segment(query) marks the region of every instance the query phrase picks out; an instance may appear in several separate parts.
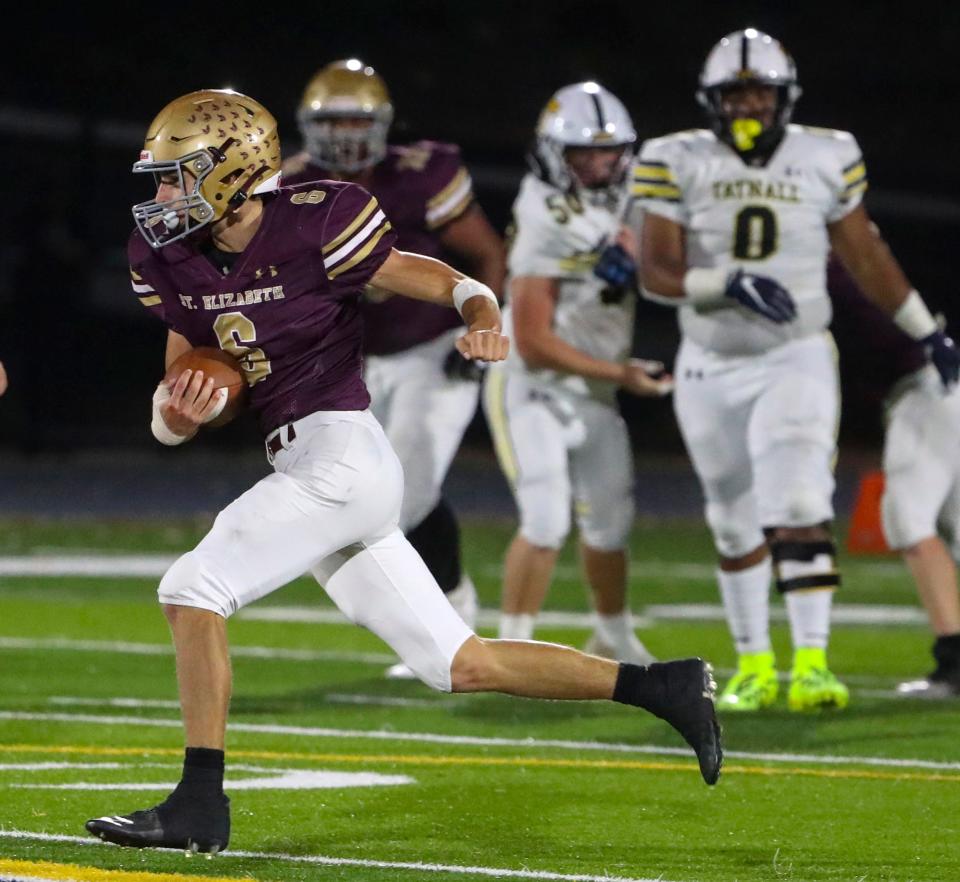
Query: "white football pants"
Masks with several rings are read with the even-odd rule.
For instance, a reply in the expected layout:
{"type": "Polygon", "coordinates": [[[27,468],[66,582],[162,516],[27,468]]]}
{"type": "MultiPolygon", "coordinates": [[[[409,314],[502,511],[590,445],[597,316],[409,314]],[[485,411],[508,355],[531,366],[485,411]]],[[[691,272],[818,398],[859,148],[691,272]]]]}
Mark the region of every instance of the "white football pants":
{"type": "Polygon", "coordinates": [[[540,547],[561,548],[570,528],[573,507],[582,540],[587,546],[603,552],[625,548],[634,515],[632,458],[626,426],[616,407],[537,381],[520,372],[495,365],[488,368],[484,389],[484,407],[501,467],[514,492],[520,514],[520,533],[529,543],[540,547]]]}
{"type": "Polygon", "coordinates": [[[686,338],[682,343],[676,363],[674,405],[681,432],[705,495],[705,513],[719,554],[738,558],[763,544],[763,527],[808,527],[833,518],[832,496],[834,489],[833,463],[839,415],[839,389],[835,350],[830,334],[823,333],[784,344],[761,354],[746,356],[718,356],[686,338]]]}
{"type": "Polygon", "coordinates": [[[443,481],[464,434],[476,410],[479,393],[478,382],[448,378],[443,372],[443,362],[454,346],[454,341],[464,334],[464,328],[456,328],[433,340],[402,352],[386,356],[366,356],[364,378],[372,399],[371,409],[382,425],[403,466],[405,489],[400,516],[400,528],[405,531],[417,526],[439,503],[443,481]]]}
{"type": "Polygon", "coordinates": [[[893,391],[888,402],[888,419],[883,458],[883,466],[886,479],[882,507],[884,533],[890,546],[895,549],[908,548],[922,540],[939,534],[944,538],[955,558],[960,559],[960,391],[955,387],[948,393],[944,392],[939,376],[931,365],[901,381],[893,391]]]}
{"type": "Polygon", "coordinates": [[[290,441],[286,426],[280,429],[284,444],[273,459],[274,473],[262,479],[219,514],[212,528],[196,548],[176,561],[161,581],[158,594],[162,603],[205,609],[226,617],[310,570],[345,615],[379,635],[430,687],[450,691],[450,665],[459,647],[472,633],[458,616],[415,551],[397,527],[404,482],[400,464],[376,419],[368,412],[348,412],[318,412],[292,423],[296,437],[290,441]]]}

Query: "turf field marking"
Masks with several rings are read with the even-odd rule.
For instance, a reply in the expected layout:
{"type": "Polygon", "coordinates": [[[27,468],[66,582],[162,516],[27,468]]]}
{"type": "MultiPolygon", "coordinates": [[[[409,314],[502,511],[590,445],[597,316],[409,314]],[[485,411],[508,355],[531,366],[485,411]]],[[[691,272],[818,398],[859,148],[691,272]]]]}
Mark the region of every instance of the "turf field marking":
{"type": "MultiPolygon", "coordinates": [[[[677,747],[534,738],[520,739],[428,733],[410,733],[382,730],[355,730],[319,727],[308,727],[230,722],[230,731],[263,734],[274,734],[313,738],[359,739],[488,747],[516,747],[528,749],[558,749],[680,757],[689,758],[690,749],[677,747]]],[[[862,756],[847,756],[726,750],[725,758],[781,764],[820,765],[861,765],[879,768],[909,769],[916,768],[938,771],[960,771],[960,762],[862,756]]],[[[181,728],[180,720],[85,714],[12,712],[3,710],[0,714],[0,720],[14,720],[79,723],[107,726],[126,725],[145,727],[181,728]]],[[[8,752],[11,748],[7,745],[0,745],[0,752],[8,752]]],[[[536,761],[517,759],[517,764],[536,761]]],[[[232,749],[231,756],[243,755],[232,749]]],[[[452,764],[459,758],[447,758],[452,764]]],[[[680,768],[671,764],[668,768],[680,768]]]]}
{"type": "Polygon", "coordinates": [[[193,882],[199,878],[206,882],[256,882],[245,875],[243,879],[221,877],[186,875],[175,873],[136,872],[102,869],[97,867],[55,863],[0,859],[0,874],[13,874],[14,880],[22,880],[32,882],[113,882],[179,882],[184,879],[193,882]]]}
{"type": "MultiPolygon", "coordinates": [[[[434,708],[452,707],[458,704],[457,700],[439,698],[410,698],[350,693],[326,693],[318,696],[318,700],[326,703],[371,706],[434,708]]],[[[179,702],[175,700],[125,698],[118,697],[108,698],[94,698],[70,696],[53,696],[48,699],[48,703],[60,706],[89,706],[93,707],[148,708],[179,709],[179,702]]]]}
{"type": "MultiPolygon", "coordinates": [[[[656,762],[652,760],[610,760],[552,759],[540,757],[432,756],[399,754],[293,753],[280,751],[230,750],[230,757],[251,759],[298,760],[323,763],[357,763],[366,765],[467,766],[577,769],[670,772],[693,772],[697,767],[692,764],[656,762]]],[[[880,772],[850,769],[771,768],[764,766],[743,766],[726,764],[724,774],[833,778],[875,781],[916,781],[960,784],[960,775],[945,775],[934,772],[880,772]]],[[[38,790],[172,790],[177,784],[159,784],[150,782],[145,784],[12,784],[8,786],[38,790]]],[[[59,750],[83,753],[125,754],[141,756],[146,753],[164,753],[180,755],[180,751],[163,749],[58,747],[59,750]]],[[[361,784],[326,784],[319,787],[302,786],[282,787],[265,779],[264,786],[244,786],[249,779],[226,782],[230,790],[311,789],[325,789],[336,787],[369,786],[361,784]]],[[[252,771],[275,772],[282,770],[230,764],[231,771],[252,771]]],[[[41,751],[41,746],[15,745],[17,752],[41,751]]],[[[137,768],[159,768],[160,763],[137,763],[137,768]]],[[[112,763],[102,763],[103,767],[130,768],[112,763]]],[[[97,768],[99,764],[90,764],[90,768],[97,768]]]]}
{"type": "MultiPolygon", "coordinates": [[[[13,576],[76,576],[161,578],[180,555],[176,554],[137,554],[85,553],[81,550],[76,553],[49,553],[25,555],[0,555],[0,575],[13,576]]],[[[686,580],[714,581],[716,567],[712,564],[684,562],[648,560],[637,564],[633,579],[686,580]]],[[[906,579],[905,569],[899,561],[879,562],[858,564],[858,569],[873,579],[906,579]]],[[[579,581],[583,576],[576,564],[560,563],[555,567],[554,574],[558,580],[579,581]]],[[[498,581],[503,576],[500,563],[491,563],[481,568],[482,575],[498,581]]]]}
{"type": "MultiPolygon", "coordinates": [[[[870,625],[925,626],[927,621],[925,613],[916,607],[878,604],[835,604],[831,611],[831,624],[836,625],[870,625]]],[[[284,623],[337,624],[348,624],[347,620],[338,610],[313,606],[253,606],[240,611],[238,617],[246,620],[284,623]]],[[[656,621],[726,621],[723,607],[719,604],[702,603],[698,604],[653,604],[643,607],[641,614],[635,618],[638,628],[656,621]]],[[[538,627],[580,628],[592,628],[594,624],[593,613],[543,610],[537,617],[538,627]]],[[[478,626],[495,628],[499,622],[499,610],[485,608],[478,611],[478,626]]],[[[770,611],[771,622],[787,622],[786,608],[773,605],[770,611]]]]}
{"type": "MultiPolygon", "coordinates": [[[[549,880],[549,882],[669,882],[660,876],[655,879],[622,877],[609,875],[573,874],[545,871],[472,866],[341,858],[316,855],[300,855],[230,850],[216,856],[216,861],[228,861],[232,859],[258,859],[318,865],[444,873],[507,879],[549,880]]],[[[38,833],[16,830],[0,831],[1,838],[42,841],[101,847],[110,847],[88,837],[38,833]]],[[[154,876],[150,879],[144,878],[142,882],[160,882],[163,877],[154,876]]],[[[208,882],[240,882],[242,880],[227,880],[219,878],[208,882]]],[[[119,879],[115,882],[141,882],[139,879],[119,879]]],[[[207,882],[209,877],[191,877],[195,881],[207,882]]],[[[179,877],[170,875],[165,877],[172,880],[179,877]]],[[[113,881],[103,878],[102,882],[113,881]]],[[[101,882],[98,876],[94,882],[101,882]]]]}
{"type": "MultiPolygon", "coordinates": [[[[40,639],[26,638],[0,637],[0,649],[37,649],[92,652],[108,652],[157,656],[173,656],[173,644],[157,644],[120,641],[105,641],[58,638],[46,638],[40,639]]],[[[232,646],[231,653],[232,657],[253,658],[268,660],[303,661],[328,661],[383,665],[396,661],[396,656],[388,653],[375,653],[293,649],[256,646],[232,646]]]]}

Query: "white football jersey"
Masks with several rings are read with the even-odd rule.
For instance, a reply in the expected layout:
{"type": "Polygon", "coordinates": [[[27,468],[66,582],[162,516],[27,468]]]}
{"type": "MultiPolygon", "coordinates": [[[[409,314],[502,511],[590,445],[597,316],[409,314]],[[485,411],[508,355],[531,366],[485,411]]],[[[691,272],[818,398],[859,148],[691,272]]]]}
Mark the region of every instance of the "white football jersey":
{"type": "MultiPolygon", "coordinates": [[[[612,361],[622,361],[628,356],[632,340],[635,297],[629,289],[613,288],[592,273],[603,247],[615,239],[621,225],[622,205],[610,209],[594,205],[563,192],[529,173],[524,179],[513,207],[515,229],[508,257],[509,277],[534,276],[556,279],[559,284],[559,296],[554,315],[553,331],[567,343],[592,356],[612,361]]],[[[549,370],[528,368],[513,345],[506,363],[506,369],[524,371],[544,382],[557,383],[576,393],[612,401],[617,387],[613,384],[549,370]]],[[[508,302],[504,316],[505,334],[513,336],[508,284],[508,302]]]]}
{"type": "Polygon", "coordinates": [[[866,171],[858,144],[850,133],[790,124],[782,141],[765,167],[748,166],[733,149],[706,130],[692,130],[646,141],[634,171],[633,195],[641,200],[646,211],[680,223],[686,230],[686,266],[740,268],[777,279],[790,293],[798,306],[796,320],[778,325],[735,303],[699,310],[685,304],[679,308],[682,333],[706,349],[725,355],[749,355],[822,331],[830,324],[831,308],[826,287],[826,266],[829,248],[827,225],[841,219],[860,203],[867,186],[866,171]]]}

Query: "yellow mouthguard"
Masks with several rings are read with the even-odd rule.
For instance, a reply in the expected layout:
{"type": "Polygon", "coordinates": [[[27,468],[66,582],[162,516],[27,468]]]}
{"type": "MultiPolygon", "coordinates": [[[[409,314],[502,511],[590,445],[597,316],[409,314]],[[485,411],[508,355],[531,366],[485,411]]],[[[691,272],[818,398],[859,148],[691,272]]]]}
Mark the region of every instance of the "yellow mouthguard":
{"type": "Polygon", "coordinates": [[[762,124],[757,120],[750,118],[734,119],[731,124],[731,131],[736,148],[741,151],[748,151],[754,147],[756,138],[763,130],[762,124]]]}

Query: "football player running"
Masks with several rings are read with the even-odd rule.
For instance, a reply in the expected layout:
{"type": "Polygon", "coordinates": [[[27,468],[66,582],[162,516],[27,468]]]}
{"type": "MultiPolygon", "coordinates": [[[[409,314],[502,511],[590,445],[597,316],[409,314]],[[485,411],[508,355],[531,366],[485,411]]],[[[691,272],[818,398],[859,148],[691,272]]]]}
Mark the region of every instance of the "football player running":
{"type": "MultiPolygon", "coordinates": [[[[275,118],[257,101],[233,91],[204,90],[173,100],[152,122],[135,172],[156,175],[156,196],[133,207],[137,227],[128,244],[134,293],[167,327],[166,366],[191,347],[216,345],[240,359],[273,471],[225,508],[196,548],[177,559],[160,582],[159,598],[172,632],[186,745],[182,780],[162,804],[126,815],[110,814],[86,822],[89,832],[121,845],[219,851],[229,844],[229,801],[223,791],[225,733],[231,685],[226,620],[238,610],[309,570],[347,617],[381,637],[431,688],[457,692],[488,691],[556,699],[608,699],[642,707],[670,722],[695,749],[704,780],[715,783],[723,760],[708,664],[696,658],[645,667],[609,661],[551,644],[480,639],[463,623],[398,525],[403,491],[403,469],[374,416],[362,378],[360,297],[366,286],[457,308],[469,329],[455,344],[466,358],[501,361],[508,351],[496,298],[488,287],[431,258],[396,250],[393,228],[375,198],[355,184],[329,181],[279,188],[281,159],[275,118]]],[[[221,395],[202,374],[184,371],[171,387],[162,382],[154,396],[152,432],[160,442],[173,446],[191,439],[222,407],[221,395]]]]}
{"type": "MultiPolygon", "coordinates": [[[[404,147],[386,144],[394,110],[384,80],[370,67],[355,58],[329,63],[309,81],[299,106],[298,121],[306,149],[284,165],[285,185],[325,178],[357,182],[377,198],[393,225],[399,248],[437,258],[455,256],[480,281],[499,293],[505,270],[503,243],[474,199],[470,175],[462,163],[457,146],[424,140],[404,147]]],[[[386,299],[373,290],[360,306],[364,320],[364,379],[372,399],[371,410],[381,423],[403,466],[406,485],[399,524],[463,619],[472,628],[476,621],[477,595],[469,575],[462,572],[458,521],[440,492],[444,478],[477,405],[479,390],[477,363],[465,360],[453,345],[464,330],[457,314],[444,306],[404,297],[386,299]]],[[[388,669],[388,677],[415,678],[409,667],[399,662],[388,669]]]]}
{"type": "Polygon", "coordinates": [[[686,131],[645,142],[635,174],[634,193],[643,200],[645,211],[640,263],[643,288],[679,308],[682,342],[676,366],[675,407],[683,436],[706,497],[705,513],[719,554],[718,583],[739,657],[737,670],[718,701],[721,709],[751,712],[775,702],[779,684],[767,626],[770,574],[785,599],[794,651],[787,705],[797,711],[846,706],[849,691],[828,668],[827,651],[832,593],[840,584],[831,532],[835,436],[838,419],[838,388],[825,275],[827,253],[832,247],[866,295],[926,348],[945,386],[957,380],[958,360],[954,344],[940,329],[869,220],[861,201],[868,181],[860,149],[850,133],[789,124],[800,91],[793,61],[776,40],[752,28],[725,36],[708,54],[700,79],[699,100],[710,118],[711,130],[686,131]]]}
{"type": "Polygon", "coordinates": [[[863,343],[856,351],[857,363],[874,387],[886,390],[883,407],[886,423],[883,463],[885,483],[881,509],[884,535],[890,547],[900,552],[914,581],[935,637],[932,649],[935,666],[928,676],[900,683],[897,693],[910,697],[949,699],[960,698],[960,595],[957,588],[957,561],[960,557],[960,458],[957,447],[960,436],[960,390],[955,386],[945,395],[937,371],[930,363],[924,345],[906,335],[862,295],[847,273],[832,260],[828,269],[828,287],[836,318],[863,343]]]}
{"type": "Polygon", "coordinates": [[[615,401],[618,388],[640,396],[661,396],[671,390],[670,377],[650,375],[658,367],[630,358],[636,289],[634,268],[623,243],[633,246],[622,220],[628,198],[628,177],[636,134],[626,108],[611,92],[592,81],[563,87],[549,100],[539,119],[531,172],[525,176],[514,204],[515,230],[509,253],[509,300],[504,322],[516,344],[506,362],[490,369],[484,387],[484,406],[501,466],[515,493],[521,524],[506,554],[499,637],[529,640],[552,577],[557,557],[571,526],[571,508],[577,515],[583,568],[595,602],[595,630],[587,650],[641,665],[653,659],[634,633],[627,598],[627,542],[633,518],[632,465],[628,433],[615,401]]]}

